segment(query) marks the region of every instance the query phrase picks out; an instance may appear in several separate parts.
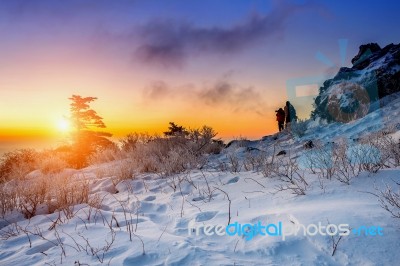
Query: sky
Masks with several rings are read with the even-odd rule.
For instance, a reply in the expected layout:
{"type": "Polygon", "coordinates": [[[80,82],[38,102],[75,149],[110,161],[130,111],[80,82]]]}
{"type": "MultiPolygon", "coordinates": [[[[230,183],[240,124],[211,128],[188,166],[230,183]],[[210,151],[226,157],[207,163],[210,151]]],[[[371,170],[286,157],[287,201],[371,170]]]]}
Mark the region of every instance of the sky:
{"type": "Polygon", "coordinates": [[[359,45],[375,41],[382,47],[390,43],[398,43],[400,34],[399,1],[307,1],[189,0],[130,0],[74,0],[64,1],[42,0],[0,0],[0,148],[6,144],[17,145],[23,141],[60,140],[66,133],[57,126],[63,118],[69,114],[69,97],[74,94],[99,98],[91,106],[103,117],[109,131],[117,138],[132,132],[163,132],[171,121],[192,128],[208,125],[214,128],[224,140],[242,137],[256,139],[277,131],[274,111],[288,100],[297,101],[288,94],[289,85],[301,81],[296,88],[295,97],[309,99],[295,107],[301,118],[307,118],[311,110],[311,103],[318,87],[312,83],[312,77],[329,78],[342,66],[351,67],[351,58],[357,54],[359,45]]]}

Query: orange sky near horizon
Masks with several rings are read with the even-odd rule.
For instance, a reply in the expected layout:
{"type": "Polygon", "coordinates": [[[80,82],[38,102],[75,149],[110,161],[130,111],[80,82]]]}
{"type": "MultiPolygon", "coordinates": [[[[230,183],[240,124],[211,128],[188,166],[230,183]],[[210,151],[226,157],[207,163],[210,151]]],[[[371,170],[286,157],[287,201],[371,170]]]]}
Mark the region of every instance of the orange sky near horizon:
{"type": "MultiPolygon", "coordinates": [[[[131,132],[161,133],[166,130],[170,121],[189,128],[196,128],[206,125],[213,127],[219,133],[218,137],[225,139],[230,139],[241,136],[255,139],[276,131],[275,113],[264,116],[245,113],[235,113],[228,110],[203,109],[199,106],[190,106],[190,104],[168,103],[157,103],[156,107],[151,106],[141,108],[129,103],[121,99],[113,98],[102,101],[102,98],[92,93],[82,95],[84,96],[96,96],[100,98],[90,106],[103,117],[107,127],[105,131],[112,133],[115,138],[120,138],[131,132]]],[[[29,102],[14,105],[18,100],[12,100],[8,103],[2,104],[1,109],[0,141],[20,141],[39,139],[56,139],[63,136],[63,132],[58,127],[59,121],[69,114],[69,99],[72,94],[64,98],[48,101],[46,99],[38,100],[34,103],[29,102]]]]}
{"type": "Polygon", "coordinates": [[[167,91],[153,92],[150,98],[145,95],[149,83],[156,79],[149,78],[150,82],[135,78],[131,69],[127,71],[120,66],[115,66],[111,73],[106,61],[100,62],[87,59],[81,60],[66,62],[37,62],[8,68],[8,75],[0,81],[1,88],[0,95],[0,142],[39,139],[53,139],[64,138],[57,125],[61,118],[69,115],[69,97],[75,94],[85,97],[90,96],[99,98],[90,105],[103,118],[109,132],[116,138],[120,138],[131,132],[161,133],[167,129],[169,121],[186,127],[195,128],[205,125],[211,126],[219,133],[218,137],[227,140],[242,136],[252,139],[257,139],[277,131],[274,110],[283,105],[286,101],[285,80],[265,82],[261,73],[250,76],[241,75],[240,82],[250,84],[250,96],[247,100],[247,93],[241,94],[247,88],[236,88],[235,81],[232,81],[232,95],[226,95],[229,99],[219,99],[214,103],[213,97],[204,101],[202,91],[218,83],[219,76],[207,75],[195,78],[202,80],[201,85],[190,85],[190,76],[174,77],[169,79],[172,88],[167,91]],[[275,86],[281,89],[258,90],[253,88],[265,88],[269,86],[275,86]],[[18,79],[21,75],[25,79],[18,79]]]}
{"type": "MultiPolygon", "coordinates": [[[[173,73],[172,78],[163,73],[159,74],[157,68],[154,73],[141,69],[127,69],[125,65],[116,63],[110,68],[111,59],[99,57],[78,50],[68,56],[56,49],[49,48],[45,54],[40,47],[41,57],[26,55],[26,60],[10,59],[8,67],[1,70],[5,75],[0,81],[0,142],[53,139],[64,138],[57,125],[61,118],[69,115],[69,98],[74,94],[99,98],[90,105],[104,120],[108,131],[118,139],[131,132],[161,133],[166,130],[170,120],[186,127],[195,128],[205,125],[213,127],[221,139],[232,139],[240,136],[256,139],[276,131],[275,113],[273,111],[276,107],[268,102],[285,103],[284,82],[280,83],[281,90],[273,94],[251,89],[249,100],[245,94],[240,95],[242,88],[233,88],[232,95],[225,95],[231,99],[220,99],[216,102],[206,102],[200,98],[203,89],[212,88],[218,81],[218,75],[196,74],[195,78],[201,80],[201,85],[191,85],[191,74],[187,75],[173,73]],[[172,85],[170,91],[153,92],[150,98],[145,95],[149,84],[159,79],[160,75],[172,85]],[[258,110],[250,110],[253,106],[258,110]],[[252,102],[258,97],[257,102],[252,102]]],[[[240,82],[252,84],[251,88],[267,86],[260,71],[258,76],[253,73],[253,77],[242,75],[240,82]]],[[[270,80],[267,85],[273,84],[270,80]]]]}

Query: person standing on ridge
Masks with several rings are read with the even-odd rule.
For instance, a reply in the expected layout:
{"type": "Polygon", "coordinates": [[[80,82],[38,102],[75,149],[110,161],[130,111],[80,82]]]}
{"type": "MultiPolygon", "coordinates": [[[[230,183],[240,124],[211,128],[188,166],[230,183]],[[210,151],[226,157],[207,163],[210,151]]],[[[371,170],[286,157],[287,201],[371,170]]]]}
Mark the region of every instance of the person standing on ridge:
{"type": "Polygon", "coordinates": [[[279,131],[280,132],[284,129],[285,117],[285,112],[282,108],[278,108],[280,109],[275,111],[276,113],[276,120],[278,121],[278,125],[279,131]]]}
{"type": "Polygon", "coordinates": [[[285,107],[284,106],[285,117],[285,121],[286,123],[285,128],[289,130],[290,130],[290,123],[297,120],[297,117],[295,108],[291,105],[289,101],[287,101],[285,107]]]}

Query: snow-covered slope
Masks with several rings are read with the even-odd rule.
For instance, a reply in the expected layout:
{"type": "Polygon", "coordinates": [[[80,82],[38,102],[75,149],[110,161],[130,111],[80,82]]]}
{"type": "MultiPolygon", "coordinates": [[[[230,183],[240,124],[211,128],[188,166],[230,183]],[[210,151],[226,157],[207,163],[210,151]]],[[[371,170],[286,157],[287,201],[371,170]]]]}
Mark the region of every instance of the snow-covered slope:
{"type": "Polygon", "coordinates": [[[201,193],[189,184],[182,185],[182,191],[174,191],[167,185],[167,181],[148,175],[130,182],[132,192],[122,190],[117,194],[99,193],[104,199],[99,210],[94,210],[84,205],[75,206],[75,217],[49,230],[59,214],[39,215],[31,219],[19,222],[19,226],[33,232],[41,230],[45,239],[30,234],[30,239],[23,233],[0,242],[1,265],[44,265],[45,263],[71,265],[75,263],[94,265],[104,264],[117,265],[396,265],[399,260],[400,234],[399,223],[389,216],[379,205],[375,197],[364,192],[373,191],[372,184],[380,186],[392,178],[399,182],[400,170],[384,170],[375,175],[361,174],[350,187],[334,181],[328,184],[325,192],[318,188],[316,179],[310,177],[311,188],[304,197],[294,196],[289,193],[273,194],[280,181],[261,177],[254,173],[248,172],[236,173],[209,172],[204,175],[200,172],[194,172],[189,175],[195,185],[207,189],[206,178],[210,186],[218,187],[227,193],[231,201],[230,212],[232,222],[256,224],[259,220],[262,224],[282,222],[285,226],[294,223],[307,225],[321,222],[323,226],[330,224],[348,224],[353,228],[364,226],[379,226],[383,228],[383,236],[349,235],[340,240],[335,256],[331,256],[333,250],[330,236],[287,236],[285,240],[278,236],[257,236],[248,241],[242,236],[207,236],[202,233],[198,236],[193,231],[190,236],[187,228],[193,228],[197,225],[227,225],[229,213],[229,202],[226,195],[220,191],[215,191],[210,202],[205,193],[201,193]],[[111,223],[116,239],[108,250],[101,250],[112,241],[113,235],[107,223],[111,223]],[[126,221],[131,222],[134,235],[130,238],[126,221]],[[97,255],[92,255],[91,247],[100,250],[97,255]],[[143,240],[145,253],[141,242],[138,236],[143,240]],[[139,207],[138,217],[135,211],[139,207]],[[88,219],[90,211],[93,215],[88,219]],[[62,249],[58,241],[62,242],[62,249]]]}

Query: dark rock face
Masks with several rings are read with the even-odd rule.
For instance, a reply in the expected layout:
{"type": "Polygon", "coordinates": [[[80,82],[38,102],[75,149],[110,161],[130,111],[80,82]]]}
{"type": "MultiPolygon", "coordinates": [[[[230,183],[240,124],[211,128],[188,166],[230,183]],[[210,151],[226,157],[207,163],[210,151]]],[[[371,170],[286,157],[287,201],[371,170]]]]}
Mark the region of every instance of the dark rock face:
{"type": "Polygon", "coordinates": [[[368,57],[374,53],[381,50],[381,47],[376,43],[368,43],[370,44],[361,45],[359,48],[359,52],[351,61],[353,65],[356,65],[357,63],[361,63],[361,61],[364,61],[368,57]]]}
{"type": "Polygon", "coordinates": [[[312,113],[311,118],[321,117],[329,122],[336,121],[347,122],[358,118],[371,110],[365,103],[371,103],[380,99],[386,96],[400,91],[400,44],[390,44],[383,48],[374,42],[369,44],[361,45],[358,53],[352,60],[353,66],[350,68],[342,67],[334,78],[325,81],[323,85],[319,90],[319,94],[315,99],[314,105],[315,109],[312,113]],[[356,110],[363,109],[367,109],[358,114],[357,115],[356,110]],[[346,115],[354,113],[354,116],[346,115]],[[351,100],[352,96],[356,100],[351,100]],[[342,117],[338,118],[339,113],[342,117]]]}
{"type": "MultiPolygon", "coordinates": [[[[376,77],[379,98],[382,98],[386,96],[400,91],[400,44],[390,44],[380,50],[379,45],[375,44],[370,44],[365,47],[360,46],[360,53],[363,48],[365,50],[364,54],[366,55],[363,62],[362,55],[361,55],[359,60],[355,60],[356,64],[351,68],[354,69],[363,70],[374,69],[374,74],[376,77]]],[[[358,54],[352,61],[357,58],[358,54]]]]}

